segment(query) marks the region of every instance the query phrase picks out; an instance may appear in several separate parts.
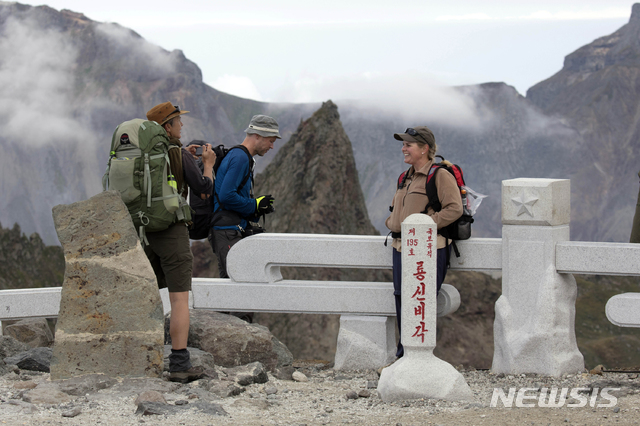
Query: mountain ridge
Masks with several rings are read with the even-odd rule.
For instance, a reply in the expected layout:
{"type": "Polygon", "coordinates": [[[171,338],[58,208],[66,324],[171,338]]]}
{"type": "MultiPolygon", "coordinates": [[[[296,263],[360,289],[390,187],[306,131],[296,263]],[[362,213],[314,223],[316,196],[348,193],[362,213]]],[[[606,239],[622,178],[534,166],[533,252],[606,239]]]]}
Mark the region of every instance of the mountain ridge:
{"type": "Polygon", "coordinates": [[[559,117],[580,134],[580,149],[582,165],[572,173],[572,204],[576,194],[580,194],[580,209],[572,208],[572,220],[582,224],[582,228],[571,233],[579,239],[589,239],[592,234],[605,241],[628,241],[635,208],[638,165],[640,161],[640,154],[637,149],[637,142],[640,137],[640,35],[640,3],[632,6],[632,14],[629,22],[610,35],[599,38],[567,55],[562,69],[551,77],[535,85],[527,91],[527,98],[545,114],[559,117]]]}
{"type": "MultiPolygon", "coordinates": [[[[571,235],[573,240],[628,241],[635,201],[636,156],[632,144],[639,134],[636,95],[640,78],[636,62],[639,7],[635,4],[630,22],[619,30],[614,38],[603,37],[567,56],[567,69],[528,90],[526,98],[505,83],[492,83],[443,89],[439,98],[419,91],[411,116],[375,103],[339,101],[342,125],[351,143],[370,220],[382,235],[387,232],[384,224],[397,177],[406,167],[392,134],[417,125],[428,125],[435,132],[440,154],[463,167],[470,187],[488,196],[477,214],[473,235],[496,238],[501,232],[501,180],[524,177],[572,179],[572,212],[571,235]],[[588,77],[572,70],[591,70],[588,77]],[[578,82],[569,86],[563,76],[578,82]],[[584,59],[593,50],[596,59],[584,59]],[[559,100],[552,104],[545,104],[547,98],[559,100]]],[[[6,66],[0,70],[0,84],[4,84],[2,113],[10,122],[0,141],[5,154],[0,160],[0,195],[11,208],[0,211],[1,223],[18,223],[27,233],[38,232],[46,243],[57,243],[49,210],[56,204],[73,202],[90,197],[101,190],[100,181],[113,128],[122,121],[143,116],[152,105],[169,100],[192,112],[184,116],[183,140],[199,139],[233,146],[243,140],[242,130],[253,114],[272,114],[279,122],[284,143],[295,132],[299,123],[310,117],[320,104],[269,104],[235,97],[215,90],[203,83],[201,70],[179,50],[169,52],[146,41],[136,33],[119,25],[94,22],[78,12],[0,2],[0,50],[6,66]]],[[[257,160],[257,171],[264,171],[278,149],[257,160]]]]}
{"type": "Polygon", "coordinates": [[[0,210],[0,220],[4,223],[19,223],[27,233],[38,232],[47,243],[58,243],[51,217],[51,208],[56,204],[73,202],[88,198],[101,190],[100,178],[106,164],[112,131],[118,124],[134,117],[142,117],[154,105],[169,100],[192,111],[184,119],[183,140],[199,139],[230,145],[241,143],[244,128],[254,114],[277,115],[283,136],[287,138],[301,119],[316,106],[310,105],[267,104],[243,99],[217,91],[203,83],[201,70],[178,50],[169,52],[147,42],[136,33],[119,25],[95,22],[78,13],[69,11],[59,12],[47,6],[34,7],[15,3],[0,2],[0,51],[3,55],[5,67],[0,72],[0,83],[4,84],[2,112],[8,117],[9,125],[0,140],[5,155],[0,160],[3,178],[0,182],[0,193],[7,204],[15,208],[0,210]],[[34,149],[39,155],[30,155],[34,149]]]}

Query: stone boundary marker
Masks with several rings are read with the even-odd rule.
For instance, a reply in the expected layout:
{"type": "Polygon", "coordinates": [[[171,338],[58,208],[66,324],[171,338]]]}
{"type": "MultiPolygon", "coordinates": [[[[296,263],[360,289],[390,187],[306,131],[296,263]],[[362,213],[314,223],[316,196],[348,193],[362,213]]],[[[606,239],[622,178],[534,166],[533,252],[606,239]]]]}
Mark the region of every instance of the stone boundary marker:
{"type": "Polygon", "coordinates": [[[437,231],[435,223],[429,216],[422,214],[412,214],[402,224],[402,330],[402,340],[405,355],[389,367],[383,369],[379,382],[378,391],[384,401],[419,399],[473,400],[473,394],[461,373],[448,363],[436,357],[433,352],[436,346],[436,322],[437,308],[436,287],[437,265],[437,231]]]}
{"type": "Polygon", "coordinates": [[[93,373],[101,373],[111,376],[139,376],[160,377],[163,367],[164,322],[162,303],[152,268],[140,244],[127,209],[117,191],[105,191],[83,202],[53,207],[53,216],[59,239],[63,247],[66,265],[51,365],[51,378],[55,380],[93,373]]]}

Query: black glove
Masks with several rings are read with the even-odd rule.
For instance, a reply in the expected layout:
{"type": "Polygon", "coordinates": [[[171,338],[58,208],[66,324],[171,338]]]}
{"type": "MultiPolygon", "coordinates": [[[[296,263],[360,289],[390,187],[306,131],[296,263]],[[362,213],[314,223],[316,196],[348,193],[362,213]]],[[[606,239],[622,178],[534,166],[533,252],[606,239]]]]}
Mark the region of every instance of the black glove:
{"type": "Polygon", "coordinates": [[[256,198],[256,214],[262,215],[271,213],[275,210],[273,206],[274,198],[270,195],[264,195],[256,198]]]}

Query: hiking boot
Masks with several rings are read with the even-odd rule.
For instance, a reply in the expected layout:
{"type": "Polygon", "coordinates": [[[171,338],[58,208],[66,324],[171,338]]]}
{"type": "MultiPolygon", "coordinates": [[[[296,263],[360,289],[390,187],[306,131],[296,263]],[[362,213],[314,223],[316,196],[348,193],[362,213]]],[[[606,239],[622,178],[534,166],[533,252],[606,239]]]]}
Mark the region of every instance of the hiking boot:
{"type": "Polygon", "coordinates": [[[186,383],[200,379],[204,376],[204,369],[201,365],[196,367],[192,367],[188,370],[180,371],[170,372],[169,380],[175,382],[186,383]]]}

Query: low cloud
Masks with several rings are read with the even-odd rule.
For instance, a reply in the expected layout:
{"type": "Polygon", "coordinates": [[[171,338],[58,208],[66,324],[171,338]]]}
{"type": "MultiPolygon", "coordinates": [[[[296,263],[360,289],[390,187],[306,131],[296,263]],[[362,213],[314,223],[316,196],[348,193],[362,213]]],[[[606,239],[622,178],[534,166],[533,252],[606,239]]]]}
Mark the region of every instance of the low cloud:
{"type": "Polygon", "coordinates": [[[136,56],[137,62],[146,64],[151,69],[156,69],[158,72],[167,74],[175,72],[175,63],[174,59],[169,52],[158,46],[149,42],[141,37],[131,30],[123,27],[117,24],[107,23],[101,23],[96,25],[96,32],[101,33],[111,42],[115,42],[123,48],[127,55],[136,56]]]}
{"type": "Polygon", "coordinates": [[[91,135],[83,130],[73,118],[73,106],[69,102],[69,93],[73,93],[74,77],[73,70],[77,54],[75,48],[65,42],[61,34],[52,30],[43,30],[31,21],[20,22],[10,18],[5,25],[4,37],[0,38],[0,56],[2,63],[0,70],[0,85],[3,89],[0,93],[0,115],[6,120],[3,136],[26,146],[40,147],[55,141],[84,140],[91,135]]]}
{"type": "Polygon", "coordinates": [[[293,102],[316,102],[331,99],[337,102],[347,102],[363,110],[402,117],[408,120],[420,119],[473,128],[479,126],[483,119],[478,113],[473,96],[450,87],[442,85],[433,78],[418,72],[404,72],[395,74],[375,73],[367,73],[346,77],[335,78],[311,77],[299,79],[294,83],[287,100],[293,102]]]}
{"type": "Polygon", "coordinates": [[[48,244],[57,243],[51,219],[51,208],[56,204],[73,202],[96,193],[100,190],[100,177],[96,176],[98,136],[92,126],[86,124],[80,116],[81,111],[72,97],[75,92],[75,70],[78,54],[77,50],[65,35],[53,29],[45,29],[30,19],[20,20],[9,17],[2,27],[0,42],[0,115],[4,121],[0,143],[5,153],[0,158],[0,195],[7,205],[16,207],[0,211],[0,220],[5,224],[19,223],[27,233],[38,232],[48,244]]]}

